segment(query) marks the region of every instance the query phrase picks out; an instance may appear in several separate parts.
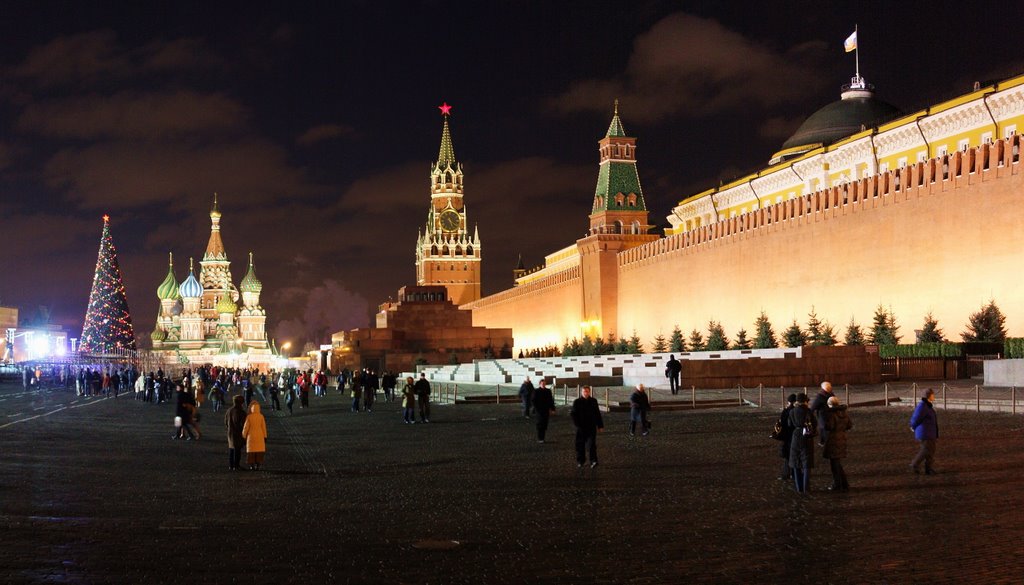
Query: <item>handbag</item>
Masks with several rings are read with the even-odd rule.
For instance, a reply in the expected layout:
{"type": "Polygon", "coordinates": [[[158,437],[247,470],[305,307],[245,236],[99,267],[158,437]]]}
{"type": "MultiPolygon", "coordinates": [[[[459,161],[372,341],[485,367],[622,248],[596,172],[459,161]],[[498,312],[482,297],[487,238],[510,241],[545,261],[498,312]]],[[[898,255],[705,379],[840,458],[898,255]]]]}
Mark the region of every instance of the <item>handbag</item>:
{"type": "Polygon", "coordinates": [[[769,437],[774,440],[784,440],[782,426],[780,422],[776,421],[770,434],[769,437]]]}
{"type": "Polygon", "coordinates": [[[802,433],[804,437],[814,437],[818,434],[816,425],[813,417],[808,413],[805,419],[802,433]]]}

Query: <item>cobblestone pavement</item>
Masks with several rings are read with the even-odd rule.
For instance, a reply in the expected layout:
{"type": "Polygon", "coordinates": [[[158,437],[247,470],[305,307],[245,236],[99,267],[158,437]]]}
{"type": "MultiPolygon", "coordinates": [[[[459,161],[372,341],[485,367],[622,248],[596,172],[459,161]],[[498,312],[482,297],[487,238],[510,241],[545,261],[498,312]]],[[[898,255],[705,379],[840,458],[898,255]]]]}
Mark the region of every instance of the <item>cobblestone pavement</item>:
{"type": "Polygon", "coordinates": [[[573,461],[571,427],[564,407],[553,417],[547,443],[540,445],[515,404],[435,406],[431,424],[403,425],[396,403],[379,403],[373,413],[348,413],[348,402],[335,393],[292,415],[267,411],[270,438],[265,472],[228,472],[221,418],[205,406],[201,441],[171,441],[173,406],[146,404],[129,399],[80,399],[67,392],[25,392],[0,385],[0,582],[7,583],[750,583],[1020,583],[1024,493],[1022,418],[1005,414],[941,411],[936,476],[911,475],[906,465],[916,450],[904,409],[855,408],[848,471],[853,489],[847,494],[829,494],[827,463],[819,458],[809,496],[800,496],[778,480],[777,443],[767,438],[774,412],[749,408],[656,413],[650,437],[629,439],[625,414],[606,414],[607,430],[599,437],[600,467],[580,472],[573,461]]]}

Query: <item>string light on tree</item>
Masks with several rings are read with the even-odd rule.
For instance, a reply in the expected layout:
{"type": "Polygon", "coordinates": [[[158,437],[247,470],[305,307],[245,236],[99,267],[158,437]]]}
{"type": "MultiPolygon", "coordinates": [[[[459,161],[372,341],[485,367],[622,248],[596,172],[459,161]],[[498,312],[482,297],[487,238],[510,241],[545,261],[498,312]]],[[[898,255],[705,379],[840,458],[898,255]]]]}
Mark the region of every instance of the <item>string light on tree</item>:
{"type": "Polygon", "coordinates": [[[84,323],[80,347],[80,351],[88,353],[108,353],[123,349],[136,350],[136,342],[122,277],[115,248],[110,231],[109,216],[103,215],[104,222],[95,273],[84,323]]]}

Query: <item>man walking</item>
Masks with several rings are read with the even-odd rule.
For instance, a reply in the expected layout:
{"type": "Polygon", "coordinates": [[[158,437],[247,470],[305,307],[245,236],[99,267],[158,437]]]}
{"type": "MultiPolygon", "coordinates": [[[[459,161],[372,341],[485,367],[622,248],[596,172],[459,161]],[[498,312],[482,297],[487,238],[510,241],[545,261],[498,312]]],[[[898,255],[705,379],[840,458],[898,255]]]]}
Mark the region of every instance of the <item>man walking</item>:
{"type": "Polygon", "coordinates": [[[674,357],[674,354],[670,354],[670,358],[666,367],[666,375],[669,379],[671,392],[674,396],[678,393],[680,376],[682,367],[680,362],[674,357]]]}
{"type": "Polygon", "coordinates": [[[910,464],[911,470],[916,474],[920,473],[920,468],[922,461],[924,464],[924,474],[929,475],[934,475],[933,462],[938,434],[937,420],[933,404],[935,396],[933,389],[929,388],[915,410],[910,420],[910,428],[914,431],[916,439],[920,442],[921,446],[919,451],[910,464]]]}
{"type": "Polygon", "coordinates": [[[649,423],[647,419],[647,414],[650,409],[650,403],[643,384],[637,384],[635,391],[630,395],[630,415],[629,432],[630,436],[635,436],[637,423],[641,423],[641,431],[643,436],[649,435],[649,423]]]}
{"type": "Polygon", "coordinates": [[[576,428],[576,435],[575,442],[577,466],[582,468],[586,460],[585,455],[589,456],[590,467],[594,469],[598,464],[596,441],[596,437],[599,430],[603,430],[603,420],[597,400],[591,396],[591,388],[589,385],[582,388],[582,396],[574,401],[570,413],[571,418],[576,428]]]}
{"type": "Polygon", "coordinates": [[[523,410],[523,414],[524,418],[529,418],[534,390],[534,387],[529,377],[527,375],[519,390],[519,396],[521,399],[523,410]]]}
{"type": "Polygon", "coordinates": [[[536,424],[538,443],[544,443],[550,416],[555,412],[555,408],[554,399],[551,391],[546,386],[546,381],[542,378],[539,382],[539,387],[533,391],[533,406],[537,416],[536,424]]]}
{"type": "Polygon", "coordinates": [[[827,431],[825,428],[826,413],[828,408],[828,402],[834,395],[831,383],[826,380],[820,384],[821,390],[816,396],[811,404],[810,409],[813,412],[818,424],[818,429],[819,433],[818,444],[823,446],[827,439],[827,431]]]}
{"type": "Polygon", "coordinates": [[[417,397],[420,417],[422,423],[429,423],[430,409],[429,399],[431,391],[430,385],[426,378],[425,373],[421,372],[419,380],[415,383],[414,387],[417,397]]]}

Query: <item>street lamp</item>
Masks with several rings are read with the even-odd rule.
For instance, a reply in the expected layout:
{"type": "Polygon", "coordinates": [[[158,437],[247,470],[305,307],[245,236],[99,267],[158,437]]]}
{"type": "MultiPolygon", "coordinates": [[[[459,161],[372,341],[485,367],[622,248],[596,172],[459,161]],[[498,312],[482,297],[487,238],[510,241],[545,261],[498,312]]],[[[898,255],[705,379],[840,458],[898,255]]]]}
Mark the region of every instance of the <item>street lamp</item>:
{"type": "Polygon", "coordinates": [[[290,342],[285,342],[281,347],[282,352],[287,352],[287,351],[291,346],[291,342],[289,341],[290,342]]]}

